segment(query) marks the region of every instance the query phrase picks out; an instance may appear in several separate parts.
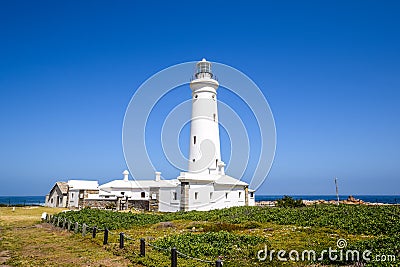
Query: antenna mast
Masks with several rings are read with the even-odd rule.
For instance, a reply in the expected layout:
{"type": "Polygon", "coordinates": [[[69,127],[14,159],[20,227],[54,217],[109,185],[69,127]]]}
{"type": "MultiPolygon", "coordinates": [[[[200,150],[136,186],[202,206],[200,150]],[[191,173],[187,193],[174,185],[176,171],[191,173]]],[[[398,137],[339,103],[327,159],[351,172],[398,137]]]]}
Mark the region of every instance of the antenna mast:
{"type": "Polygon", "coordinates": [[[337,205],[339,205],[339,200],[340,202],[338,188],[337,178],[335,178],[334,181],[335,181],[336,191],[337,201],[337,205]]]}

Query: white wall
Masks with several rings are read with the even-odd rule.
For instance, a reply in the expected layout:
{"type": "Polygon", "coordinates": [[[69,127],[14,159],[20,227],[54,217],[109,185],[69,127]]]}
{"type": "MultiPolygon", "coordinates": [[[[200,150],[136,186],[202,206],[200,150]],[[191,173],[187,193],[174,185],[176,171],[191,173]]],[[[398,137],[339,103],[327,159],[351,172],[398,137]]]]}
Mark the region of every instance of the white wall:
{"type": "Polygon", "coordinates": [[[55,189],[49,195],[46,203],[45,204],[46,206],[51,207],[66,207],[66,195],[64,198],[62,194],[60,194],[59,190],[55,189]]]}
{"type": "Polygon", "coordinates": [[[180,210],[180,200],[181,196],[180,191],[180,187],[174,187],[176,188],[171,187],[173,188],[160,188],[159,193],[159,211],[162,212],[176,212],[180,210]],[[174,199],[174,193],[176,193],[176,199],[174,199]]]}
{"type": "Polygon", "coordinates": [[[78,207],[79,199],[79,190],[70,189],[68,193],[68,207],[78,207]]]}
{"type": "Polygon", "coordinates": [[[249,206],[255,206],[255,192],[249,192],[249,206]]]}
{"type": "Polygon", "coordinates": [[[114,189],[111,191],[111,195],[117,196],[121,196],[122,194],[122,192],[124,192],[124,196],[128,196],[130,200],[148,200],[150,197],[149,192],[149,188],[125,188],[127,189],[122,188],[120,189],[114,189]],[[143,199],[142,195],[142,191],[143,192],[145,193],[145,197],[143,199]]]}
{"type": "Polygon", "coordinates": [[[224,186],[218,185],[220,186],[216,186],[215,190],[215,199],[213,204],[212,209],[219,209],[232,207],[237,206],[245,206],[245,191],[243,187],[237,186],[233,187],[233,188],[229,185],[224,186]]]}
{"type": "Polygon", "coordinates": [[[190,184],[189,191],[189,206],[188,210],[193,210],[206,211],[214,209],[220,209],[232,207],[237,206],[245,206],[245,191],[243,187],[239,186],[233,187],[229,185],[223,185],[203,184],[197,183],[199,184],[190,184]]]}

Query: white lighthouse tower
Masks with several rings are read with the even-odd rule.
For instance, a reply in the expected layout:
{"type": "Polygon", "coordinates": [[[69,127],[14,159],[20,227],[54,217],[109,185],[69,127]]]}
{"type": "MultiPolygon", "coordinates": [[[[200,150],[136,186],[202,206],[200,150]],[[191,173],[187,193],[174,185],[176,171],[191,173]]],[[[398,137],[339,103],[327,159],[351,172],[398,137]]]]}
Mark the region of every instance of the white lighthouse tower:
{"type": "Polygon", "coordinates": [[[217,102],[217,89],[219,85],[212,72],[211,67],[211,63],[204,59],[196,64],[196,70],[193,79],[190,84],[192,92],[192,110],[190,134],[189,168],[189,172],[200,174],[213,174],[222,173],[224,164],[221,160],[217,102]]]}
{"type": "Polygon", "coordinates": [[[180,199],[179,204],[179,209],[183,211],[198,210],[204,211],[237,206],[254,205],[254,191],[248,190],[248,184],[225,174],[225,164],[221,159],[218,115],[217,102],[217,91],[219,84],[214,75],[211,68],[212,64],[204,59],[196,64],[196,69],[190,85],[192,92],[192,110],[190,134],[189,159],[188,172],[182,172],[178,178],[180,185],[179,195],[180,199]]]}

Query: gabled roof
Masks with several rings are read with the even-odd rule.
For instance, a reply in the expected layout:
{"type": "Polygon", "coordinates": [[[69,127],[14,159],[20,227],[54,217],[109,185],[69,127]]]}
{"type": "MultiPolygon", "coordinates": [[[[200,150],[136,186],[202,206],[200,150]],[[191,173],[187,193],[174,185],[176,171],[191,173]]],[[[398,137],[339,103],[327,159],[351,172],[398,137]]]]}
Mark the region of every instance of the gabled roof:
{"type": "Polygon", "coordinates": [[[80,180],[69,180],[68,183],[69,189],[72,190],[98,190],[99,188],[99,186],[98,181],[80,180]]]}
{"type": "Polygon", "coordinates": [[[221,175],[220,177],[215,180],[216,185],[217,184],[226,185],[235,185],[244,186],[248,186],[248,184],[240,180],[239,180],[227,175],[221,175]]]}
{"type": "Polygon", "coordinates": [[[63,194],[67,194],[68,192],[68,184],[65,182],[56,182],[55,186],[53,188],[57,186],[60,190],[62,193],[63,194]]]}
{"type": "Polygon", "coordinates": [[[137,189],[155,187],[175,187],[179,184],[178,180],[162,180],[158,181],[152,180],[114,180],[112,181],[102,185],[99,187],[101,190],[118,189],[137,189]]]}

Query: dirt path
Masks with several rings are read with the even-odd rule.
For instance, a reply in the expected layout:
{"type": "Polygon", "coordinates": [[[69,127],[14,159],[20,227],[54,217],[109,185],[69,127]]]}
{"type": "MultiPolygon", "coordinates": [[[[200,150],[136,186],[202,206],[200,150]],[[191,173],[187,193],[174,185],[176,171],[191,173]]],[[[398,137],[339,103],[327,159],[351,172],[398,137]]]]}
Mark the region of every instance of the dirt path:
{"type": "Polygon", "coordinates": [[[36,223],[40,217],[35,217],[36,221],[26,220],[20,219],[24,216],[22,211],[22,214],[16,213],[9,216],[0,216],[0,266],[105,266],[116,267],[133,266],[130,261],[122,257],[114,255],[111,251],[106,250],[100,245],[94,242],[88,238],[84,238],[79,235],[75,235],[46,223],[36,223]]]}

